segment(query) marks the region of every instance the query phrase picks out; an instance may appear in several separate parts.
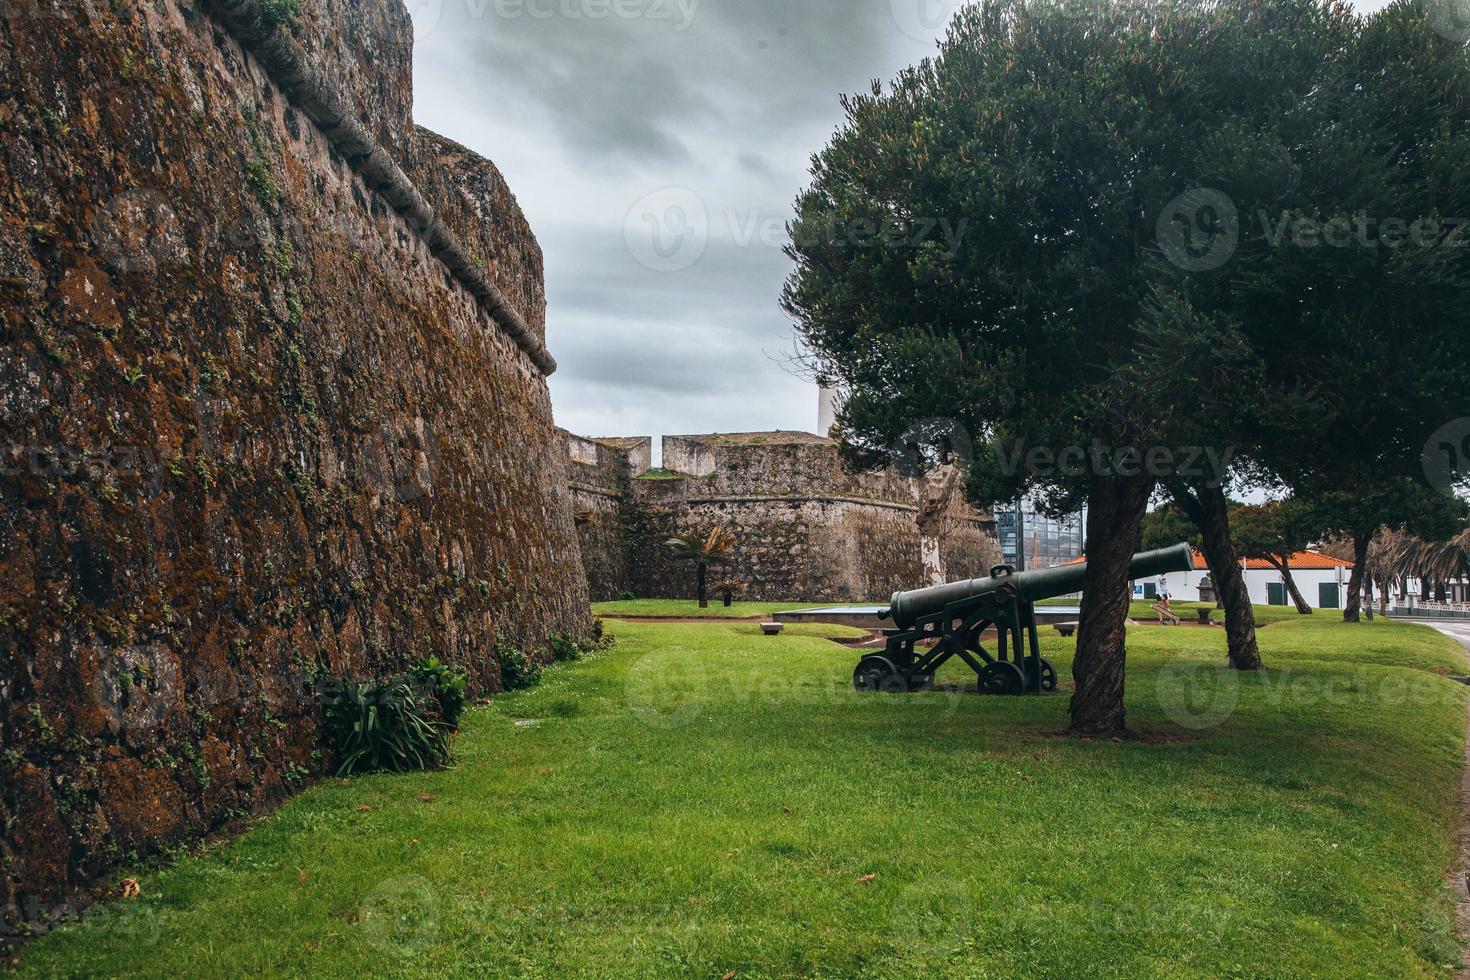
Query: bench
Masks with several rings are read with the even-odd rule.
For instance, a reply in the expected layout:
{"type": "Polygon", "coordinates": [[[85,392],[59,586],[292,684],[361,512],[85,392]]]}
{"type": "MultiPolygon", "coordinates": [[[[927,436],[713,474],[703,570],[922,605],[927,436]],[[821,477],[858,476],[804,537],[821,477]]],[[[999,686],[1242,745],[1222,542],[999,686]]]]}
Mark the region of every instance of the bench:
{"type": "Polygon", "coordinates": [[[1180,618],[1175,614],[1165,609],[1159,603],[1153,603],[1150,608],[1158,613],[1160,623],[1164,625],[1176,626],[1180,624],[1180,618]]]}
{"type": "Polygon", "coordinates": [[[1060,636],[1065,638],[1072,637],[1075,633],[1078,627],[1078,623],[1074,622],[1063,623],[1055,624],[1055,628],[1060,636]]]}
{"type": "Polygon", "coordinates": [[[784,627],[782,623],[778,622],[764,622],[760,624],[764,635],[770,636],[779,635],[782,631],[784,627]]]}

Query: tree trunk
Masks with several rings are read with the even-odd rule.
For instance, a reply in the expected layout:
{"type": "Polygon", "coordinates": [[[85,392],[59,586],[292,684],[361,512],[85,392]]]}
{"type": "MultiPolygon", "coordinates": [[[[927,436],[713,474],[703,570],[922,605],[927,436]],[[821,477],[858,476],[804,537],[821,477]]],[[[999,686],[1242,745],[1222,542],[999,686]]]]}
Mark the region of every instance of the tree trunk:
{"type": "Polygon", "coordinates": [[[698,604],[699,608],[707,608],[708,602],[706,588],[706,565],[702,562],[697,564],[696,569],[696,588],[698,604]]]}
{"type": "Polygon", "coordinates": [[[1370,532],[1354,534],[1354,564],[1348,585],[1348,592],[1343,610],[1343,622],[1360,622],[1360,616],[1363,578],[1368,551],[1374,532],[1370,532]]]}
{"type": "Polygon", "coordinates": [[[1286,588],[1297,610],[1300,615],[1313,615],[1314,611],[1305,599],[1295,581],[1289,566],[1289,557],[1285,560],[1272,556],[1266,559],[1282,576],[1286,588]]]}
{"type": "Polygon", "coordinates": [[[1225,606],[1229,666],[1238,670],[1260,670],[1263,666],[1257,643],[1253,608],[1240,564],[1230,537],[1228,522],[1228,501],[1221,487],[1204,487],[1198,491],[1204,519],[1201,527],[1203,550],[1225,606]]]}
{"type": "Polygon", "coordinates": [[[1140,540],[1141,524],[1152,488],[1152,480],[1144,476],[1127,479],[1092,477],[1087,516],[1087,560],[1073,673],[1076,688],[1070,704],[1071,734],[1087,736],[1117,736],[1125,733],[1124,684],[1126,623],[1130,602],[1129,567],[1140,540]]]}
{"type": "Polygon", "coordinates": [[[1229,503],[1221,487],[1203,487],[1193,491],[1183,486],[1171,486],[1170,490],[1179,506],[1201,531],[1203,552],[1224,610],[1229,664],[1233,669],[1258,670],[1263,668],[1256,637],[1253,607],[1234,546],[1229,534],[1228,515],[1229,503]]]}

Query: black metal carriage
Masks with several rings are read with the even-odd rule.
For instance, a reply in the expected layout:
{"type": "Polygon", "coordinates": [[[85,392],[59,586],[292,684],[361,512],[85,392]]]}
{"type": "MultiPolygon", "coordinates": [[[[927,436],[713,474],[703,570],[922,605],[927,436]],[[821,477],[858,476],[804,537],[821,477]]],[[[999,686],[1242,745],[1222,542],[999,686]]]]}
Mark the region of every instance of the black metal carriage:
{"type": "MultiPolygon", "coordinates": [[[[959,657],[976,673],[980,692],[1014,695],[1055,690],[1058,681],[1054,667],[1040,655],[1034,605],[1036,601],[1081,591],[1087,564],[1079,564],[1019,572],[1007,564],[993,567],[990,576],[892,595],[890,607],[879,615],[894,622],[895,628],[885,630],[885,652],[864,656],[854,671],[853,685],[860,690],[898,692],[923,690],[932,686],[937,670],[952,657],[959,657]],[[996,632],[995,656],[981,645],[982,634],[993,627],[996,632]]],[[[1133,579],[1193,568],[1191,548],[1183,542],[1173,547],[1135,555],[1129,567],[1133,579]]]]}

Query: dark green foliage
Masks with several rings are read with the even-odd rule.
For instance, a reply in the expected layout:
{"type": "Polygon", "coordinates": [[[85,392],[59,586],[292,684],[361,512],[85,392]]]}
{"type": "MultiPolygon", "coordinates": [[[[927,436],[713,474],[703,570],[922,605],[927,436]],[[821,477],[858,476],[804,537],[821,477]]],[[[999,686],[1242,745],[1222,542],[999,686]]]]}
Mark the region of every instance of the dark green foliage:
{"type": "Polygon", "coordinates": [[[262,0],[261,6],[262,20],[266,27],[278,27],[288,25],[295,21],[299,13],[299,7],[298,0],[262,0]]]}
{"type": "Polygon", "coordinates": [[[444,664],[434,657],[429,657],[412,666],[406,673],[407,679],[422,700],[436,702],[441,720],[451,729],[457,729],[465,702],[468,675],[463,671],[444,664]]]}
{"type": "Polygon", "coordinates": [[[397,772],[443,769],[450,760],[449,726],[437,717],[438,708],[426,706],[406,680],[401,677],[382,682],[363,683],[328,679],[318,687],[318,698],[323,712],[323,732],[334,753],[338,775],[379,771],[397,772]]]}
{"type": "Polygon", "coordinates": [[[618,601],[635,601],[638,597],[636,593],[631,591],[626,590],[618,593],[618,601]]]}
{"type": "Polygon", "coordinates": [[[502,686],[508,691],[531,687],[541,680],[542,665],[518,649],[506,643],[500,643],[497,647],[497,656],[500,662],[502,686]]]}
{"type": "Polygon", "coordinates": [[[1075,704],[1094,712],[1093,690],[1121,712],[1122,617],[1123,556],[1132,551],[1153,482],[1216,493],[1232,469],[1304,490],[1364,485],[1364,474],[1413,474],[1426,439],[1440,424],[1469,415],[1470,248],[1325,243],[1322,233],[1282,237],[1282,226],[1320,228],[1365,214],[1374,223],[1439,218],[1442,237],[1453,217],[1470,214],[1470,53],[1434,29],[1424,3],[1400,2],[1369,18],[1318,0],[1092,3],[1088,0],[982,0],[959,12],[936,57],[902,73],[890,86],[845,99],[846,123],[814,161],[811,186],[798,200],[789,251],[797,266],[783,296],[818,375],[847,391],[838,426],[847,458],[863,466],[902,461],[924,420],[943,419],[975,445],[966,490],[981,503],[1036,492],[1053,511],[1088,502],[1090,574],[1075,704]],[[1196,476],[1185,447],[1212,447],[1225,462],[1196,476]]]}
{"type": "Polygon", "coordinates": [[[1198,526],[1175,504],[1165,504],[1154,509],[1145,516],[1142,526],[1140,550],[1152,550],[1167,547],[1181,541],[1186,541],[1197,550],[1201,547],[1201,536],[1198,526]]]}
{"type": "Polygon", "coordinates": [[[549,638],[548,642],[555,661],[560,662],[575,661],[581,659],[585,652],[583,644],[570,635],[561,633],[553,633],[549,638]]]}
{"type": "Polygon", "coordinates": [[[585,639],[579,639],[571,634],[553,633],[547,640],[555,661],[560,662],[576,661],[597,651],[606,649],[612,645],[612,638],[605,634],[601,619],[594,619],[585,639]]]}

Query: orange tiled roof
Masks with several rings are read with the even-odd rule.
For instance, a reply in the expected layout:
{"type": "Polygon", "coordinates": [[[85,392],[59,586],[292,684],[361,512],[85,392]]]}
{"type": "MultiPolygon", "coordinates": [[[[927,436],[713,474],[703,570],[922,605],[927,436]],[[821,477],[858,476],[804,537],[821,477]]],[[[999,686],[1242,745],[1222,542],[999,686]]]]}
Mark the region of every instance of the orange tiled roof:
{"type": "MultiPolygon", "coordinates": [[[[1350,561],[1332,557],[1320,552],[1308,550],[1299,552],[1292,555],[1289,566],[1293,570],[1325,570],[1337,568],[1352,568],[1354,563],[1350,561]]],[[[1274,570],[1274,566],[1263,559],[1247,559],[1245,563],[1247,570],[1274,570]]],[[[1194,570],[1207,571],[1209,566],[1200,550],[1194,550],[1193,555],[1194,570]]],[[[1074,564],[1082,562],[1086,558],[1076,558],[1066,564],[1074,564]]]]}
{"type": "MultiPolygon", "coordinates": [[[[1354,562],[1337,558],[1315,551],[1309,550],[1293,553],[1288,566],[1293,570],[1324,570],[1338,568],[1353,568],[1354,562]]],[[[1247,569],[1257,569],[1270,570],[1274,567],[1263,559],[1246,559],[1247,569]]],[[[1206,567],[1200,554],[1196,552],[1196,568],[1206,567]]]]}

